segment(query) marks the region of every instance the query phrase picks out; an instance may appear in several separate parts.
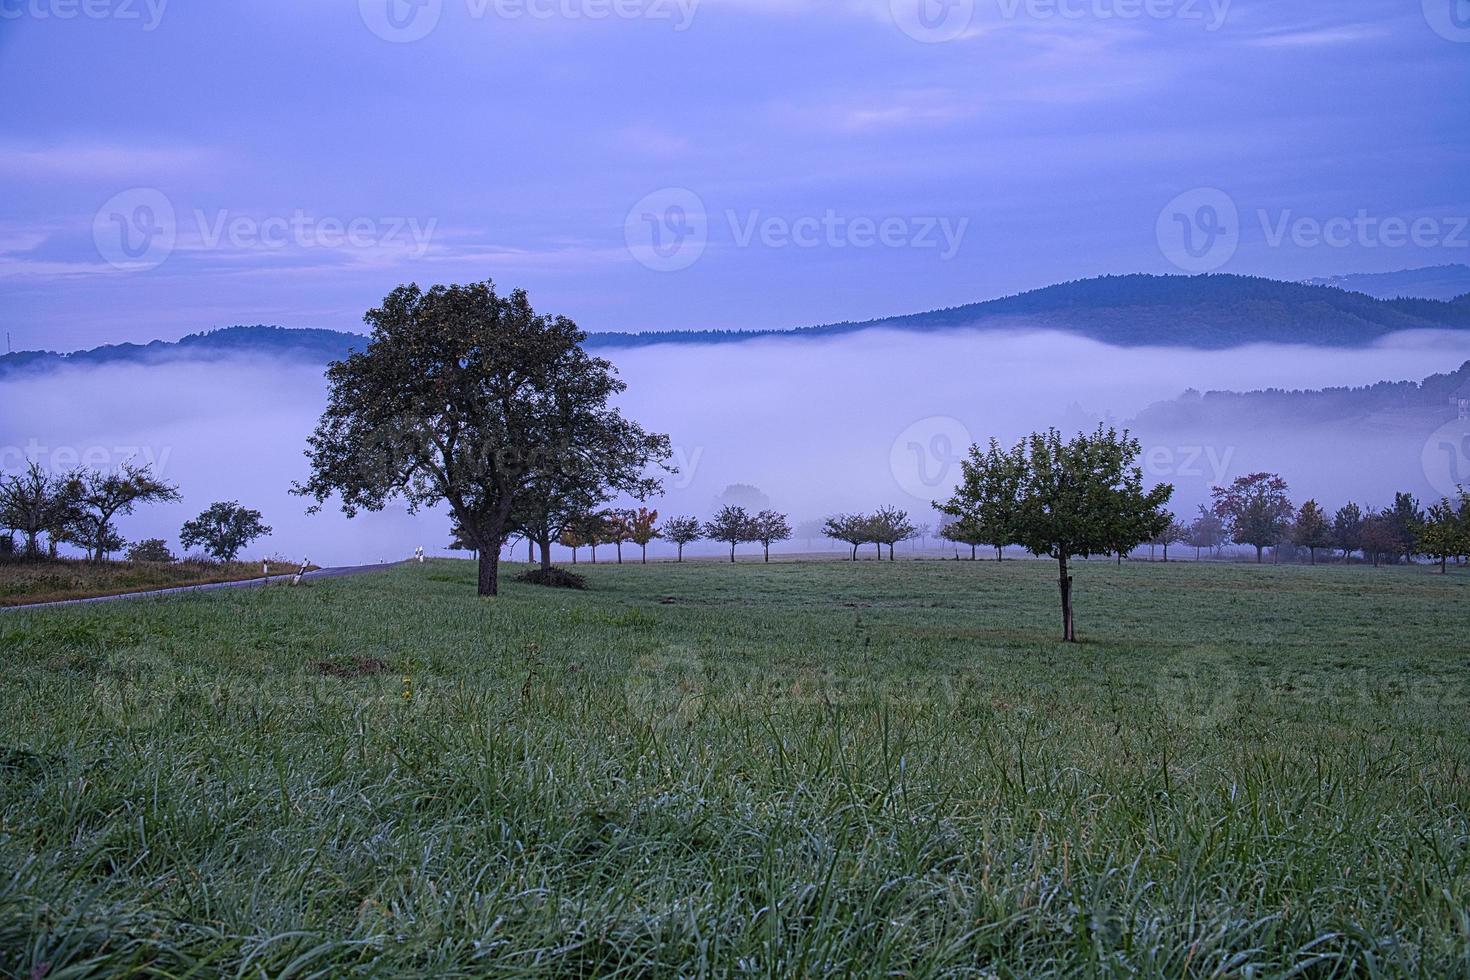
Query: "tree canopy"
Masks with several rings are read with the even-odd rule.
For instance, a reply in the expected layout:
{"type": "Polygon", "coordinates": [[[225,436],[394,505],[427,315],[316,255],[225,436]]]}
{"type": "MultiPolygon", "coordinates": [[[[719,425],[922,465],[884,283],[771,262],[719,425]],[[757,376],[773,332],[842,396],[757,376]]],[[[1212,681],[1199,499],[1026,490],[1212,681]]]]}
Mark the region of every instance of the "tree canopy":
{"type": "Polygon", "coordinates": [[[564,481],[642,498],[662,489],[650,470],[669,469],[670,445],[666,436],[648,433],[608,403],[626,387],[607,360],[590,357],[581,345],[587,336],[569,318],[536,313],[523,289],[504,296],[489,281],[421,290],[415,283],[398,287],[364,317],[372,329],[367,347],[328,367],[329,401],[307,449],[313,473],[295,492],[315,498],[314,511],[335,493],[349,517],[359,510],[380,510],[394,499],[403,499],[411,511],[446,503],[466,543],[480,551],[479,593],[497,594],[499,550],[514,525],[515,507],[538,494],[557,494],[564,481]]]}

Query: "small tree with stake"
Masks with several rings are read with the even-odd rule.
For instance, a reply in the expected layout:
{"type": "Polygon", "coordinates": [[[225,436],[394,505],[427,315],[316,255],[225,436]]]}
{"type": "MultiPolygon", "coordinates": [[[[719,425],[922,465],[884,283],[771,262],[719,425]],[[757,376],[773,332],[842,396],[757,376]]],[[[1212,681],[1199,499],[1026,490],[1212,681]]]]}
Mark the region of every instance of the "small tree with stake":
{"type": "Polygon", "coordinates": [[[770,548],[773,543],[790,539],[793,532],[786,515],[772,510],[763,510],[752,519],[752,539],[763,545],[764,559],[767,564],[770,560],[770,548]]]}
{"type": "Polygon", "coordinates": [[[228,562],[235,560],[241,550],[253,540],[271,534],[273,529],[263,523],[261,512],[241,507],[236,501],[214,503],[197,517],[185,523],[181,529],[180,542],[185,551],[198,546],[217,561],[228,562]]]}
{"type": "Polygon", "coordinates": [[[701,539],[703,535],[700,521],[697,517],[689,516],[670,517],[664,524],[661,532],[663,537],[677,546],[678,552],[677,561],[682,562],[682,556],[685,545],[701,539]]]}
{"type": "Polygon", "coordinates": [[[732,563],[736,561],[735,551],[737,544],[754,540],[755,529],[753,519],[743,507],[728,505],[723,507],[713,520],[705,524],[703,531],[705,537],[711,540],[724,542],[730,544],[730,559],[732,563]]]}
{"type": "Polygon", "coordinates": [[[1112,552],[1121,547],[1134,548],[1159,532],[1168,519],[1164,509],[1174,489],[1167,484],[1144,490],[1141,468],[1135,464],[1142,447],[1128,433],[1101,426],[1092,435],[1080,434],[1065,443],[1056,429],[1031,435],[1007,453],[982,454],[975,450],[962,465],[967,471],[951,505],[962,511],[976,503],[965,498],[966,487],[987,486],[993,476],[968,470],[995,464],[1020,477],[1014,509],[1016,540],[1034,554],[1057,559],[1064,641],[1076,642],[1069,560],[1112,552]]]}

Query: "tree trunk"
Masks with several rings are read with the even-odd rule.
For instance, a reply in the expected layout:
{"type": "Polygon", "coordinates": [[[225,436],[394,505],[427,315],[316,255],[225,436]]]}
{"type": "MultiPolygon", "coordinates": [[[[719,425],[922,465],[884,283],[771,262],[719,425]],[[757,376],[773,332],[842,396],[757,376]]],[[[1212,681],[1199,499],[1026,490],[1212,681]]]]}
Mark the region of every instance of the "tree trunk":
{"type": "Polygon", "coordinates": [[[647,546],[644,542],[641,546],[641,561],[642,565],[647,563],[646,551],[647,546]]]}
{"type": "Polygon", "coordinates": [[[732,564],[736,562],[735,548],[736,550],[736,542],[732,541],[730,543],[730,560],[732,564]]]}
{"type": "Polygon", "coordinates": [[[972,544],[972,561],[977,561],[977,545],[972,544]]]}
{"type": "Polygon", "coordinates": [[[1263,564],[1263,550],[1264,550],[1262,545],[1255,545],[1256,550],[1257,554],[1257,564],[1263,564]]]}
{"type": "Polygon", "coordinates": [[[889,543],[889,558],[890,562],[894,561],[896,560],[894,555],[895,549],[894,543],[889,543]]]}
{"type": "Polygon", "coordinates": [[[682,542],[677,543],[678,554],[677,561],[682,564],[682,552],[684,545],[682,542]]]}
{"type": "Polygon", "coordinates": [[[621,549],[622,540],[615,543],[616,545],[617,564],[623,564],[623,557],[621,549]]]}
{"type": "Polygon", "coordinates": [[[596,544],[589,545],[591,557],[591,564],[597,564],[596,551],[596,544]]]}
{"type": "Polygon", "coordinates": [[[882,542],[874,542],[876,547],[878,560],[881,561],[882,559],[882,542]]]}
{"type": "Polygon", "coordinates": [[[851,550],[851,559],[853,562],[857,562],[857,557],[858,545],[853,543],[851,550]]]}
{"type": "Polygon", "coordinates": [[[572,564],[576,565],[578,562],[578,548],[574,547],[570,550],[572,551],[572,564]]]}
{"type": "Polygon", "coordinates": [[[550,571],[552,567],[552,557],[550,549],[550,541],[549,536],[539,542],[541,557],[541,567],[543,571],[550,571]]]}
{"type": "Polygon", "coordinates": [[[527,540],[528,553],[527,562],[529,564],[534,564],[535,560],[535,545],[534,541],[528,533],[526,540],[527,540]]]}
{"type": "Polygon", "coordinates": [[[1059,584],[1061,596],[1063,624],[1064,630],[1064,642],[1076,642],[1072,604],[1072,586],[1073,580],[1069,573],[1067,556],[1061,555],[1059,559],[1059,584]]]}
{"type": "Polygon", "coordinates": [[[1310,560],[1310,564],[1314,566],[1315,564],[1315,546],[1309,547],[1310,560]]]}
{"type": "Polygon", "coordinates": [[[478,567],[478,595],[483,596],[498,596],[498,568],[499,554],[498,549],[486,549],[481,550],[478,567]]]}
{"type": "Polygon", "coordinates": [[[770,560],[769,555],[769,543],[763,542],[764,561],[768,564],[770,560]]]}

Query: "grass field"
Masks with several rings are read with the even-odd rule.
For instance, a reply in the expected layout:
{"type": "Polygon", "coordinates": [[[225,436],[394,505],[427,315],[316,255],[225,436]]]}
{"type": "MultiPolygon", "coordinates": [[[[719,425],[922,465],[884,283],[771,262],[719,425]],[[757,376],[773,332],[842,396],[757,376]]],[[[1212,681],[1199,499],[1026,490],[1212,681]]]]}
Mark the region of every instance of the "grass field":
{"type": "Polygon", "coordinates": [[[1470,976],[1470,574],[1399,568],[1082,563],[1077,571],[1080,647],[1060,644],[1053,565],[1023,561],[580,566],[592,590],[561,593],[512,584],[499,600],[476,600],[469,563],[441,562],[298,587],[1,615],[0,973],[30,978],[132,972],[160,975],[820,975],[1470,976]]]}
{"type": "MultiPolygon", "coordinates": [[[[7,606],[95,597],[183,586],[261,578],[262,569],[259,561],[219,563],[204,561],[184,561],[171,563],[112,561],[94,562],[76,559],[42,559],[30,561],[10,559],[0,561],[0,606],[7,606]]],[[[273,567],[273,574],[287,574],[296,568],[278,562],[273,567]]]]}

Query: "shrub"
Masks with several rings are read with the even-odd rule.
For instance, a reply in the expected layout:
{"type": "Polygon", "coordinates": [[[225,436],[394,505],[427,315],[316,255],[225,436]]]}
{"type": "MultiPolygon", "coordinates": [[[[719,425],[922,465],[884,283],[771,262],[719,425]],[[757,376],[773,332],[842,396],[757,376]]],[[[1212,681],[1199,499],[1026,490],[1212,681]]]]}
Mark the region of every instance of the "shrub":
{"type": "Polygon", "coordinates": [[[170,551],[163,539],[154,538],[139,541],[129,546],[126,552],[126,559],[130,562],[143,562],[172,563],[178,560],[170,551]]]}
{"type": "Polygon", "coordinates": [[[553,567],[548,569],[536,569],[524,572],[517,576],[516,580],[525,583],[557,588],[586,589],[587,585],[585,578],[581,576],[562,569],[553,567]]]}

